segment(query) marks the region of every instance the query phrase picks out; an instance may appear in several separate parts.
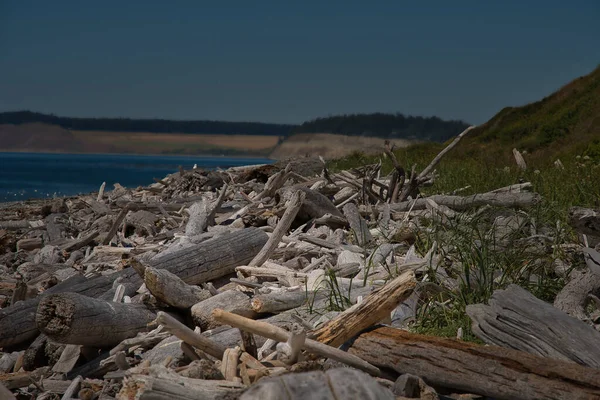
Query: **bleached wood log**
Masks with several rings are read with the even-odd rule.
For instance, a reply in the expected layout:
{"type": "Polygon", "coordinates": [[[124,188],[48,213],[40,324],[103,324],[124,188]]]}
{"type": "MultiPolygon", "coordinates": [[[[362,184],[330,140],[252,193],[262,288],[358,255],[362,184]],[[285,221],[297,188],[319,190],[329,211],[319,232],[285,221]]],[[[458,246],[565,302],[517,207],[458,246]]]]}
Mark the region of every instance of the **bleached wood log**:
{"type": "Polygon", "coordinates": [[[211,293],[207,290],[202,289],[196,286],[192,286],[187,284],[181,279],[177,275],[173,274],[166,270],[157,269],[149,267],[145,269],[144,276],[144,282],[149,291],[158,299],[171,306],[182,309],[187,309],[195,304],[211,297],[211,293]]]}
{"type": "Polygon", "coordinates": [[[245,264],[254,258],[267,242],[268,238],[267,234],[256,228],[247,228],[242,230],[231,232],[210,240],[182,248],[172,252],[160,253],[148,262],[149,266],[159,269],[164,269],[178,276],[185,282],[189,284],[198,284],[213,280],[229,274],[235,272],[235,267],[245,264]]]}
{"type": "MultiPolygon", "coordinates": [[[[265,322],[252,320],[235,314],[229,313],[220,309],[213,310],[213,318],[225,324],[280,342],[287,342],[290,336],[289,332],[283,329],[265,322]]],[[[307,339],[304,344],[303,348],[314,354],[330,358],[362,370],[377,377],[381,371],[357,357],[354,357],[340,350],[322,343],[313,340],[307,339]]]]}
{"type": "Polygon", "coordinates": [[[156,316],[144,306],[139,304],[116,303],[88,297],[74,293],[60,293],[44,297],[40,302],[37,309],[35,319],[38,329],[55,342],[100,347],[107,347],[114,346],[123,340],[134,336],[139,332],[148,330],[148,325],[156,316]]]}
{"type": "Polygon", "coordinates": [[[230,381],[220,380],[208,380],[188,378],[182,376],[161,366],[152,366],[147,372],[139,368],[135,368],[129,371],[124,381],[123,387],[117,395],[117,400],[145,399],[168,400],[221,400],[227,398],[237,398],[244,387],[242,384],[230,381]]]}
{"type": "Polygon", "coordinates": [[[39,303],[44,297],[54,293],[69,292],[77,293],[91,297],[100,297],[104,295],[109,298],[112,298],[111,288],[116,279],[124,278],[130,280],[131,284],[126,285],[128,290],[127,294],[132,295],[141,283],[141,279],[136,279],[137,275],[133,269],[127,269],[112,275],[104,276],[100,276],[86,280],[83,276],[77,275],[47,290],[41,295],[35,298],[20,302],[0,310],[0,347],[11,346],[34,339],[39,333],[35,320],[36,312],[39,303]]]}
{"type": "MultiPolygon", "coordinates": [[[[493,193],[489,193],[477,194],[465,197],[459,196],[436,195],[427,197],[436,203],[450,208],[457,211],[462,211],[487,205],[496,207],[517,208],[527,208],[538,204],[541,200],[540,194],[534,193],[525,192],[519,193],[493,193]]],[[[428,203],[426,199],[423,198],[414,200],[401,202],[390,206],[392,212],[401,212],[413,210],[423,210],[427,208],[428,203]]]]}
{"type": "Polygon", "coordinates": [[[301,191],[297,191],[286,205],[286,210],[267,242],[261,250],[250,262],[248,266],[253,267],[260,266],[269,258],[291,226],[306,197],[305,193],[301,191]]]}
{"type": "Polygon", "coordinates": [[[399,329],[381,327],[362,334],[350,345],[349,352],[362,358],[381,368],[395,371],[399,374],[409,373],[421,377],[429,384],[439,388],[445,388],[488,396],[495,399],[522,399],[526,400],[543,399],[591,399],[600,397],[600,375],[597,370],[566,362],[532,355],[527,353],[495,346],[483,346],[456,340],[415,334],[399,329]]]}
{"type": "Polygon", "coordinates": [[[317,293],[309,291],[303,290],[285,292],[281,293],[280,292],[265,294],[254,296],[250,302],[252,308],[257,314],[273,313],[277,313],[299,307],[305,303],[309,299],[314,299],[316,294],[319,298],[326,296],[322,291],[317,293]]]}
{"type": "Polygon", "coordinates": [[[324,372],[318,371],[290,374],[262,379],[245,392],[239,400],[308,400],[312,399],[329,400],[350,399],[373,400],[392,400],[396,398],[390,390],[381,385],[374,379],[359,371],[347,368],[336,368],[324,372]]]}
{"type": "Polygon", "coordinates": [[[550,304],[538,299],[524,289],[516,285],[510,285],[507,289],[495,291],[488,305],[477,304],[467,306],[467,313],[473,322],[472,328],[474,333],[485,342],[528,352],[535,355],[573,362],[595,368],[600,368],[600,349],[597,345],[600,341],[600,333],[585,323],[564,313],[550,304]]]}
{"type": "Polygon", "coordinates": [[[313,337],[319,341],[334,346],[339,346],[365,329],[385,319],[390,317],[390,313],[403,301],[409,297],[416,285],[416,281],[414,272],[408,271],[389,282],[378,291],[368,296],[360,303],[343,312],[313,332],[313,337]]]}
{"type": "Polygon", "coordinates": [[[221,325],[212,318],[212,311],[218,308],[222,308],[230,312],[250,318],[255,318],[257,315],[250,305],[250,298],[245,294],[236,290],[228,290],[211,297],[192,306],[191,311],[191,315],[195,325],[199,326],[203,331],[214,328],[221,325]]]}
{"type": "Polygon", "coordinates": [[[280,281],[289,286],[297,286],[308,276],[304,273],[291,270],[285,270],[270,268],[260,267],[256,267],[238,266],[235,270],[247,276],[264,277],[269,277],[276,278],[280,281]]]}
{"type": "Polygon", "coordinates": [[[218,343],[206,337],[195,332],[165,312],[159,311],[157,315],[156,322],[164,327],[174,335],[185,342],[218,359],[222,359],[223,355],[225,351],[225,347],[218,343]]]}

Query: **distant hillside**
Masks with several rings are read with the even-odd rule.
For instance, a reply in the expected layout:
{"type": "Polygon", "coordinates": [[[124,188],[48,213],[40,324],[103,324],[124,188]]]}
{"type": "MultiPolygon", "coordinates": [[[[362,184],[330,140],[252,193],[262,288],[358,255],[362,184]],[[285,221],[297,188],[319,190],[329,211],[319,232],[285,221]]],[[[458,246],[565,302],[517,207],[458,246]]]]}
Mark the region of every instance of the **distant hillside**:
{"type": "Polygon", "coordinates": [[[325,117],[306,122],[294,128],[293,133],[331,133],[354,136],[361,136],[400,139],[412,139],[442,142],[458,134],[470,125],[462,121],[446,121],[436,117],[405,116],[399,113],[395,114],[375,113],[371,114],[354,114],[325,117]]]}
{"type": "Polygon", "coordinates": [[[466,142],[476,146],[488,148],[510,146],[531,152],[542,152],[550,154],[571,153],[576,152],[580,154],[597,152],[596,156],[600,157],[600,66],[587,75],[576,79],[552,94],[539,101],[520,107],[508,107],[502,110],[489,121],[470,133],[466,142]]]}
{"type": "Polygon", "coordinates": [[[438,141],[444,141],[460,132],[468,125],[461,121],[445,121],[437,117],[417,117],[383,113],[343,115],[320,118],[299,125],[246,122],[206,121],[186,121],[154,119],[106,118],[81,118],[63,117],[27,111],[0,112],[0,124],[18,125],[32,123],[40,123],[58,126],[68,130],[85,131],[164,133],[244,135],[264,135],[285,137],[298,133],[330,133],[347,135],[399,139],[412,139],[438,141]]]}
{"type": "Polygon", "coordinates": [[[229,134],[287,136],[295,125],[248,122],[233,122],[202,120],[194,121],[187,121],[156,119],[104,118],[82,118],[62,117],[28,111],[0,112],[0,124],[9,124],[18,125],[28,123],[42,123],[56,125],[66,129],[74,130],[97,131],[132,132],[169,133],[212,134],[229,134]]]}

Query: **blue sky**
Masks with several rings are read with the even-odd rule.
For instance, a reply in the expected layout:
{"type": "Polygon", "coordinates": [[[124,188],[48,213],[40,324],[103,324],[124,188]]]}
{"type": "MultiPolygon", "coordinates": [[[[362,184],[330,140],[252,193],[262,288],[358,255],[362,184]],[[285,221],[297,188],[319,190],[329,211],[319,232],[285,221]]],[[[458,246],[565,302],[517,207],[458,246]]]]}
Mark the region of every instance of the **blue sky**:
{"type": "Polygon", "coordinates": [[[359,112],[401,112],[408,115],[433,115],[481,124],[505,106],[519,105],[540,99],[576,77],[591,72],[600,62],[600,0],[560,1],[350,1],[170,1],[54,1],[0,0],[0,111],[26,109],[68,116],[111,116],[299,123],[323,115],[359,112]]]}

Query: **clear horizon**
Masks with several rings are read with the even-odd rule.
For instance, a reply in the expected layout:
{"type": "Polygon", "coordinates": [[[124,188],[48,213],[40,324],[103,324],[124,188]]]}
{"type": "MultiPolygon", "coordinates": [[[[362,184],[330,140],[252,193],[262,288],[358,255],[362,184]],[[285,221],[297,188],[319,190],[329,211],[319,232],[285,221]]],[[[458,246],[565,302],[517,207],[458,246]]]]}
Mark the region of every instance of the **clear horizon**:
{"type": "Polygon", "coordinates": [[[28,110],[68,117],[115,117],[187,120],[212,120],[298,124],[311,119],[340,114],[383,112],[417,116],[432,116],[481,124],[505,107],[522,105],[541,99],[576,78],[592,71],[600,62],[600,47],[596,46],[600,31],[600,2],[583,0],[570,7],[559,1],[544,1],[487,3],[470,0],[451,4],[441,1],[413,4],[394,2],[305,2],[295,5],[266,0],[257,4],[235,1],[224,4],[184,1],[171,5],[156,1],[119,3],[111,0],[92,6],[70,0],[54,3],[24,0],[0,2],[0,46],[3,56],[0,65],[0,111],[28,110]]]}

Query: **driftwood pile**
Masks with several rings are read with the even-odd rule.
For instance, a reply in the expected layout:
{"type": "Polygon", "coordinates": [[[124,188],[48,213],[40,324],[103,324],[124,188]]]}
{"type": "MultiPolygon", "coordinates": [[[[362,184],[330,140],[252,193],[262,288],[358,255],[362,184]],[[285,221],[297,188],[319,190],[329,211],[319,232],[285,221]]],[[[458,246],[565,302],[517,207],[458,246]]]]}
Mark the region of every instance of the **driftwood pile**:
{"type": "MultiPolygon", "coordinates": [[[[421,258],[412,245],[424,219],[449,219],[457,213],[489,206],[510,210],[526,209],[541,201],[524,183],[469,197],[453,195],[421,197],[418,189],[432,180],[437,163],[456,141],[420,173],[407,174],[387,147],[395,168],[389,177],[380,176],[380,164],[332,174],[318,159],[312,161],[322,174],[304,176],[293,165],[240,167],[222,171],[182,170],[139,189],[116,188],[86,196],[0,205],[0,398],[5,399],[331,399],[458,398],[465,393],[499,399],[600,398],[600,336],[585,310],[589,300],[598,301],[600,258],[593,248],[584,248],[589,269],[570,274],[573,283],[553,307],[515,285],[496,293],[490,304],[469,307],[475,333],[492,347],[415,334],[404,330],[415,316],[416,305],[440,288],[427,280],[427,271],[443,263],[435,247],[421,258]]],[[[573,210],[573,225],[581,224],[587,235],[598,233],[598,215],[590,210],[573,210]]]]}

